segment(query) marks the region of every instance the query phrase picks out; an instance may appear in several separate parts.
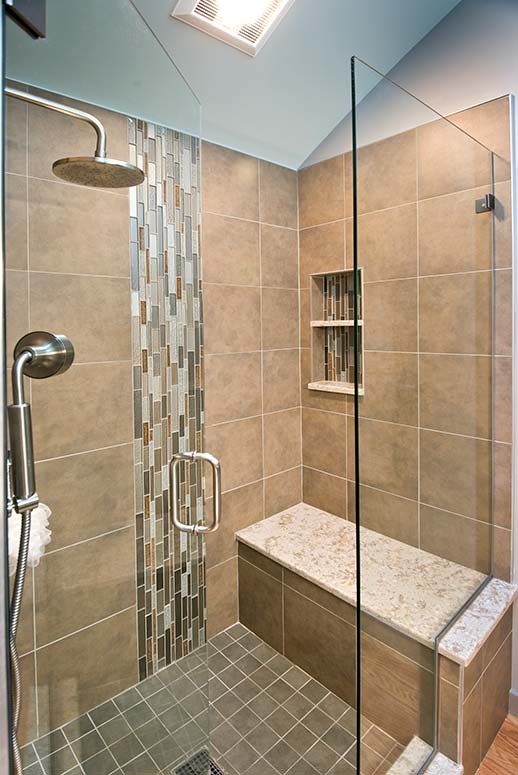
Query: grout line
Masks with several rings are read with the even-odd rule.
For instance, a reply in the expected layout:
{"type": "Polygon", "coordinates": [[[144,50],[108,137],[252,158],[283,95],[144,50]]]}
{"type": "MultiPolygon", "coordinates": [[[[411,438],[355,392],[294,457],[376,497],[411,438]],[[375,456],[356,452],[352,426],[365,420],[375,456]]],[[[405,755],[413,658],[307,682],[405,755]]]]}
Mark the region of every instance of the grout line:
{"type": "MultiPolygon", "coordinates": [[[[260,206],[260,196],[259,199],[259,218],[258,220],[241,217],[235,215],[231,215],[211,210],[204,209],[204,215],[211,215],[251,223],[257,224],[260,226],[267,226],[281,229],[285,229],[289,231],[298,231],[297,227],[291,227],[278,224],[261,221],[260,206]]],[[[260,166],[259,164],[258,173],[258,189],[260,185],[260,166]]]]}
{"type": "Polygon", "coordinates": [[[82,455],[105,451],[106,450],[110,450],[128,446],[133,445],[133,441],[126,442],[121,442],[123,443],[98,448],[94,448],[66,454],[54,457],[44,458],[35,461],[35,464],[57,461],[64,459],[75,457],[82,455]]]}
{"type": "Polygon", "coordinates": [[[47,550],[42,557],[43,560],[46,556],[51,556],[55,554],[96,540],[102,538],[130,529],[134,529],[134,525],[133,521],[125,525],[103,533],[97,534],[76,542],[51,550],[47,550]]]}
{"type": "Polygon", "coordinates": [[[41,645],[36,648],[36,653],[81,632],[83,632],[97,625],[131,610],[136,606],[134,604],[107,616],[73,631],[61,637],[41,645]]]}
{"type": "Polygon", "coordinates": [[[239,422],[257,419],[267,416],[282,414],[287,412],[291,412],[301,409],[297,404],[293,406],[287,407],[282,409],[265,412],[264,411],[259,414],[235,418],[214,423],[207,423],[206,428],[214,428],[239,422]]]}

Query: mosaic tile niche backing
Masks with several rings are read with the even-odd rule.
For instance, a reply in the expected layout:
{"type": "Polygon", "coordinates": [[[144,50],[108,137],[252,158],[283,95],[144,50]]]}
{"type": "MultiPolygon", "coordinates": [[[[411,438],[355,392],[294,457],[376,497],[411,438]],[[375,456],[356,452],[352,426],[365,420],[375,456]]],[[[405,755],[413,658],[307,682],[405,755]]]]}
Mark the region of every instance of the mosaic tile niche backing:
{"type": "MultiPolygon", "coordinates": [[[[173,529],[170,513],[168,464],[174,451],[202,450],[203,408],[202,375],[202,305],[200,251],[201,196],[200,187],[200,144],[197,138],[142,121],[129,119],[130,160],[144,169],[147,178],[139,188],[130,189],[133,372],[134,378],[136,530],[139,673],[141,680],[201,645],[206,640],[205,546],[202,537],[192,537],[173,529]]],[[[204,477],[199,465],[181,466],[181,520],[191,523],[202,520],[204,504],[204,477]]]]}

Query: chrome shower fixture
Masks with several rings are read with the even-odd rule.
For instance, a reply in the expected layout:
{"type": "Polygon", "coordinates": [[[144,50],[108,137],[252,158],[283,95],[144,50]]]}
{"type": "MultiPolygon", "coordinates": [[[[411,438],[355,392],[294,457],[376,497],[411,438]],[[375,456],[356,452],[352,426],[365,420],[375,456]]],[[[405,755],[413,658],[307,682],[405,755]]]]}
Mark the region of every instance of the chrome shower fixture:
{"type": "Polygon", "coordinates": [[[7,86],[4,91],[7,96],[39,106],[86,122],[92,126],[98,136],[94,157],[65,157],[54,162],[52,168],[55,175],[63,180],[80,185],[105,188],[133,187],[141,183],[145,177],[144,172],[139,168],[131,163],[110,158],[106,154],[106,133],[103,124],[93,115],[81,110],[71,107],[25,92],[7,86]]]}
{"type": "Polygon", "coordinates": [[[40,331],[28,333],[19,340],[15,348],[12,375],[13,402],[7,407],[10,445],[12,483],[8,514],[14,509],[21,515],[21,533],[16,572],[10,608],[10,624],[9,631],[11,664],[14,682],[11,737],[11,743],[16,775],[22,775],[23,768],[17,733],[20,716],[22,695],[20,666],[16,645],[16,638],[22,602],[30,540],[32,511],[40,504],[36,488],[31,413],[30,405],[25,399],[24,376],[39,379],[44,379],[65,372],[72,365],[74,358],[74,348],[67,336],[40,331]]]}

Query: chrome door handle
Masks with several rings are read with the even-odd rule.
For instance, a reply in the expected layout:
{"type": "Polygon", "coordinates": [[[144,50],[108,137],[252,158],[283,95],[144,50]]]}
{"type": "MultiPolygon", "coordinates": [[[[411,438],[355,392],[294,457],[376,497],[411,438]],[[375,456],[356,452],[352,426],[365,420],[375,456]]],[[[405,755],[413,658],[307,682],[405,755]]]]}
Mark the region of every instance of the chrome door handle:
{"type": "Polygon", "coordinates": [[[209,453],[199,452],[175,453],[171,460],[169,468],[170,472],[170,499],[171,503],[173,524],[179,531],[195,534],[202,534],[216,531],[219,527],[221,516],[221,469],[220,464],[216,457],[209,453]],[[179,485],[178,478],[178,466],[183,461],[192,463],[199,460],[208,462],[211,464],[213,472],[213,515],[212,522],[208,525],[199,524],[189,525],[180,521],[178,489],[179,485]]]}

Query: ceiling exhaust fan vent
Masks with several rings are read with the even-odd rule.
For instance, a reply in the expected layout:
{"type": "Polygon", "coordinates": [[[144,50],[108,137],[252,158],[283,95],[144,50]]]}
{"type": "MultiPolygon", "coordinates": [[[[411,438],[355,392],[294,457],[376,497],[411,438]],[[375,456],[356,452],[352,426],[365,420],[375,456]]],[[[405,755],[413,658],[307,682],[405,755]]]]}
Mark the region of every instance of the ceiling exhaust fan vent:
{"type": "Polygon", "coordinates": [[[252,56],[256,55],[295,0],[179,0],[171,15],[252,56]]]}

